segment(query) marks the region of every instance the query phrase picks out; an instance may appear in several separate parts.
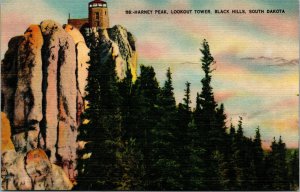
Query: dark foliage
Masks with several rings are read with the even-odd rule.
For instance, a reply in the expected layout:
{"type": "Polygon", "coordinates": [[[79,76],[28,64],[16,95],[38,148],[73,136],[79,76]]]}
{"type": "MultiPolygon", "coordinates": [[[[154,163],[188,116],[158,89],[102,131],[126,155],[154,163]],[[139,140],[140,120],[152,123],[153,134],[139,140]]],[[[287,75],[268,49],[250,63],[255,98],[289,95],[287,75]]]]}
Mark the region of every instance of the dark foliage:
{"type": "Polygon", "coordinates": [[[227,129],[224,105],[216,102],[211,84],[214,60],[210,52],[208,43],[205,39],[200,50],[202,54],[201,62],[205,77],[201,80],[202,88],[197,94],[195,110],[191,108],[191,84],[187,81],[183,101],[176,106],[171,70],[167,70],[164,86],[160,87],[153,67],[141,65],[140,70],[140,75],[134,83],[129,69],[125,79],[119,80],[116,75],[113,58],[101,59],[103,41],[93,35],[85,38],[91,50],[90,54],[91,60],[90,64],[86,99],[89,107],[82,117],[86,120],[79,129],[78,140],[87,142],[83,150],[78,151],[78,164],[77,168],[79,175],[77,179],[78,185],[73,189],[82,190],[208,190],[212,191],[223,190],[296,190],[299,185],[299,165],[298,150],[288,152],[281,138],[277,143],[274,137],[270,152],[263,151],[260,130],[256,128],[254,140],[244,136],[243,118],[238,121],[237,129],[232,123],[227,129]]]}

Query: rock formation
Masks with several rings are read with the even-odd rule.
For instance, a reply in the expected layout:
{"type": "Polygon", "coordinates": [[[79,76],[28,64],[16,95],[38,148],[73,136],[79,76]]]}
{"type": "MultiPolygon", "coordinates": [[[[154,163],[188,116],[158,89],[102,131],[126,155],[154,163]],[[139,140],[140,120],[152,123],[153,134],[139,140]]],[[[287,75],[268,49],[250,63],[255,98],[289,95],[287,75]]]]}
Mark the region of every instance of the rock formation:
{"type": "Polygon", "coordinates": [[[83,35],[88,38],[91,33],[94,33],[97,38],[100,37],[100,44],[103,44],[107,51],[100,50],[103,52],[103,59],[104,59],[110,56],[114,59],[116,67],[116,72],[118,76],[121,81],[128,74],[126,74],[130,69],[131,73],[133,82],[135,82],[137,75],[137,53],[135,44],[135,40],[134,36],[123,27],[119,25],[114,26],[114,27],[106,29],[101,29],[99,30],[95,28],[90,29],[83,35]]]}
{"type": "Polygon", "coordinates": [[[77,133],[79,115],[84,111],[83,97],[87,74],[88,50],[81,34],[74,28],[76,35],[72,35],[69,31],[53,21],[44,21],[39,25],[31,25],[22,36],[12,38],[9,43],[9,47],[1,64],[2,73],[1,77],[2,83],[1,89],[2,97],[2,141],[2,178],[4,182],[3,189],[22,189],[26,190],[35,189],[70,189],[76,173],[75,169],[76,165],[77,133]],[[81,38],[80,43],[77,38],[81,38]]]}
{"type": "MultiPolygon", "coordinates": [[[[83,147],[82,141],[77,142],[77,128],[82,122],[80,117],[86,106],[84,99],[88,75],[89,49],[82,34],[75,28],[69,25],[62,26],[51,20],[47,20],[38,25],[31,25],[22,36],[13,37],[10,41],[4,58],[1,63],[1,73],[2,125],[2,134],[1,159],[2,169],[1,173],[2,183],[2,189],[7,190],[67,190],[71,189],[76,178],[76,151],[78,147],[83,147]]],[[[116,64],[116,71],[119,79],[123,79],[127,74],[130,69],[133,81],[137,79],[137,56],[134,37],[123,26],[116,26],[110,29],[95,31],[101,42],[101,61],[112,57],[116,64]]]]}
{"type": "Polygon", "coordinates": [[[61,168],[56,165],[51,163],[46,154],[43,150],[39,149],[35,149],[30,151],[27,153],[21,153],[10,150],[2,153],[2,159],[1,163],[2,169],[1,173],[2,181],[2,189],[7,190],[68,190],[72,189],[73,185],[69,179],[66,174],[61,168]]]}
{"type": "Polygon", "coordinates": [[[133,81],[135,81],[137,77],[137,53],[135,44],[135,40],[134,36],[123,27],[121,25],[117,25],[112,28],[107,29],[107,30],[109,37],[114,43],[114,49],[118,49],[115,51],[120,53],[117,54],[116,61],[117,71],[120,78],[122,78],[127,75],[126,74],[126,73],[129,69],[131,72],[132,77],[133,81]],[[116,43],[117,46],[115,46],[116,43]]]}
{"type": "Polygon", "coordinates": [[[11,140],[11,128],[10,123],[8,119],[6,114],[2,112],[1,113],[1,149],[2,153],[4,151],[15,150],[15,148],[11,140]]]}

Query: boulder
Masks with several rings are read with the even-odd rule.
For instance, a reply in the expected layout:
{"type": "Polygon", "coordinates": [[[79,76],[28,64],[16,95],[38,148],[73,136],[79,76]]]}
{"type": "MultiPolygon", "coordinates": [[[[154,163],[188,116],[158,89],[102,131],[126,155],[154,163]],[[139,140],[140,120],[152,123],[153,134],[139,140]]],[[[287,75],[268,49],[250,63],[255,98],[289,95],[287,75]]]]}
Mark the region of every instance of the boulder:
{"type": "Polygon", "coordinates": [[[63,190],[70,190],[73,186],[69,179],[63,170],[58,166],[50,162],[45,152],[41,149],[30,150],[27,154],[10,150],[2,154],[1,169],[2,189],[5,190],[63,190]]]}

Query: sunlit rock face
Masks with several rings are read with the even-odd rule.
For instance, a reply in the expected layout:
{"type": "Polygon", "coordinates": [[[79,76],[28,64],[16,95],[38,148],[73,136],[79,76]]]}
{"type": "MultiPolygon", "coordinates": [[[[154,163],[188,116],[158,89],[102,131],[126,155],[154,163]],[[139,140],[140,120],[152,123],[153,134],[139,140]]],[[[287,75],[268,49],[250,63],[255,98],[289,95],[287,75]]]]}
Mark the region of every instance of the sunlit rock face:
{"type": "Polygon", "coordinates": [[[64,25],[63,27],[67,33],[71,36],[75,44],[76,54],[76,61],[77,69],[76,73],[77,79],[77,87],[78,91],[77,96],[77,114],[76,121],[80,126],[81,121],[80,117],[84,110],[84,101],[82,98],[86,96],[85,88],[87,84],[88,72],[88,66],[89,68],[88,62],[90,61],[89,52],[90,51],[85,42],[85,40],[79,30],[74,27],[70,25],[64,25]]]}
{"type": "Polygon", "coordinates": [[[100,39],[100,44],[103,45],[101,50],[101,60],[104,61],[108,58],[113,58],[116,68],[116,74],[120,80],[124,79],[129,71],[130,71],[132,77],[132,81],[135,82],[137,78],[137,60],[136,41],[133,35],[125,28],[120,25],[117,25],[113,27],[106,29],[102,29],[92,28],[88,30],[84,36],[88,36],[92,33],[94,33],[94,37],[100,39]]]}
{"type": "MultiPolygon", "coordinates": [[[[89,49],[82,34],[75,28],[70,25],[62,25],[50,20],[46,20],[37,25],[30,25],[23,35],[11,38],[7,51],[1,63],[1,94],[2,104],[1,108],[2,128],[1,164],[2,168],[1,174],[2,184],[2,189],[7,190],[68,190],[72,188],[77,176],[76,165],[76,151],[79,147],[84,148],[83,141],[77,141],[78,127],[84,121],[80,118],[87,105],[84,99],[88,75],[89,59],[89,49]]],[[[100,62],[105,62],[112,58],[116,66],[116,72],[120,80],[125,78],[130,70],[133,83],[137,77],[137,56],[134,37],[123,26],[116,26],[112,28],[100,30],[92,29],[100,40],[101,55],[100,62]]],[[[89,158],[90,153],[84,157],[89,158]]]]}
{"type": "Polygon", "coordinates": [[[25,31],[24,35],[12,38],[9,43],[9,47],[1,63],[2,123],[2,164],[5,169],[1,175],[6,181],[2,188],[8,190],[22,189],[27,190],[35,189],[40,190],[45,189],[58,190],[71,189],[73,184],[69,181],[74,181],[76,176],[76,169],[77,129],[80,123],[80,115],[84,110],[84,104],[83,97],[85,93],[86,80],[88,75],[87,71],[89,58],[88,54],[89,50],[85,44],[83,36],[77,31],[67,27],[63,28],[60,24],[50,20],[45,20],[39,25],[32,25],[25,31]],[[57,177],[62,179],[53,179],[57,177]]]}
{"type": "Polygon", "coordinates": [[[14,145],[11,140],[11,130],[10,121],[8,120],[7,115],[3,112],[1,112],[1,152],[3,153],[7,151],[12,150],[14,151],[15,149],[14,145]]]}
{"type": "Polygon", "coordinates": [[[120,25],[117,25],[113,27],[108,29],[107,30],[109,38],[113,41],[113,55],[115,59],[118,74],[121,79],[125,77],[128,70],[131,70],[132,80],[135,81],[137,77],[137,59],[136,44],[135,46],[136,41],[133,35],[125,28],[120,25]]]}
{"type": "Polygon", "coordinates": [[[77,62],[78,74],[77,72],[78,78],[78,87],[80,92],[82,96],[85,96],[85,88],[87,84],[87,82],[86,80],[88,76],[88,67],[89,67],[88,63],[90,59],[89,55],[89,51],[90,51],[86,44],[84,37],[82,35],[79,30],[74,27],[70,25],[65,25],[63,26],[66,32],[72,37],[76,47],[77,62]]]}

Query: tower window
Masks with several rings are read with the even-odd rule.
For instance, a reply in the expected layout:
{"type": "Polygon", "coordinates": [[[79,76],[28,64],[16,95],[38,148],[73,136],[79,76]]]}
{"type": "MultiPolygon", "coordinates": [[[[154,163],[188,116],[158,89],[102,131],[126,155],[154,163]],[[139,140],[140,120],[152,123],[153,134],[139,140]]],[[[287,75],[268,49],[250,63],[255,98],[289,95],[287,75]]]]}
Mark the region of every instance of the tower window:
{"type": "Polygon", "coordinates": [[[94,13],[96,14],[96,19],[99,19],[99,12],[94,13]]]}
{"type": "Polygon", "coordinates": [[[96,23],[97,28],[98,27],[100,26],[100,22],[98,20],[96,23]]]}

